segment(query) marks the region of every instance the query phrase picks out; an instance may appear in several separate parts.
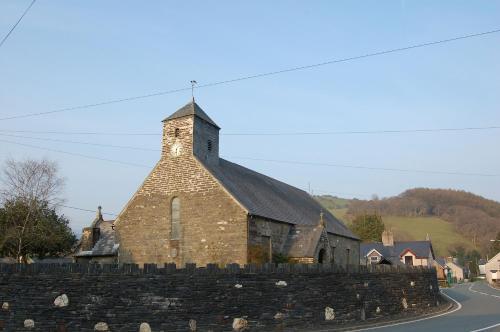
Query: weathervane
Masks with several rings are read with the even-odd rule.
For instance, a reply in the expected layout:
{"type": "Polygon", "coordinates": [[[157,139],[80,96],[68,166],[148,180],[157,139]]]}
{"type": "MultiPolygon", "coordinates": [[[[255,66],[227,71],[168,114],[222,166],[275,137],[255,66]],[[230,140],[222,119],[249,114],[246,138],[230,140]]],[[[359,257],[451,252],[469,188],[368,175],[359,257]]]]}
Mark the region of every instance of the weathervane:
{"type": "Polygon", "coordinates": [[[194,89],[196,84],[197,86],[197,81],[195,80],[191,80],[190,83],[191,83],[192,97],[193,103],[194,101],[194,89]]]}

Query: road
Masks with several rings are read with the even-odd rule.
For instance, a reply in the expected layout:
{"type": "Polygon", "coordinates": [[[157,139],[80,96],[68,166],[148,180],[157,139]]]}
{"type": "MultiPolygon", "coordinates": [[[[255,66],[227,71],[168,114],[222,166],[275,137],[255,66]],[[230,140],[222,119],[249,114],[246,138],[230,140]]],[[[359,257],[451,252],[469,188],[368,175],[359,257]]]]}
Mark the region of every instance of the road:
{"type": "Polygon", "coordinates": [[[456,308],[446,313],[430,318],[405,323],[373,328],[361,329],[354,331],[415,332],[447,331],[460,332],[500,331],[500,290],[494,289],[489,286],[484,282],[477,282],[457,285],[453,288],[444,290],[444,293],[459,303],[456,308]]]}

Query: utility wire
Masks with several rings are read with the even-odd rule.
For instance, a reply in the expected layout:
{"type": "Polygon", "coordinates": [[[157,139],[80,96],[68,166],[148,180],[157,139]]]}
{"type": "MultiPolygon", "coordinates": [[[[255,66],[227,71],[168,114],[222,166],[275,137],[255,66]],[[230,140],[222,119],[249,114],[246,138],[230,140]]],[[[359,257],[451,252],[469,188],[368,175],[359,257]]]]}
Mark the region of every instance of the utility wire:
{"type": "Polygon", "coordinates": [[[85,135],[108,136],[160,136],[160,133],[142,133],[120,132],[87,132],[81,131],[83,132],[73,131],[43,131],[21,130],[10,130],[0,129],[0,132],[17,133],[47,134],[68,135],[85,135]]]}
{"type": "Polygon", "coordinates": [[[231,136],[295,136],[318,135],[335,135],[358,134],[387,134],[410,133],[444,132],[474,131],[500,129],[500,126],[490,126],[486,127],[475,127],[453,128],[446,128],[424,129],[407,129],[385,130],[378,130],[356,131],[330,131],[308,132],[258,132],[236,133],[225,133],[220,135],[231,136]]]}
{"type": "MultiPolygon", "coordinates": [[[[269,159],[264,159],[247,157],[233,156],[227,156],[228,159],[238,159],[269,162],[278,163],[302,165],[321,166],[341,168],[359,169],[381,171],[399,172],[416,173],[431,174],[454,175],[471,176],[492,177],[496,177],[500,176],[499,174],[475,173],[471,173],[452,171],[441,171],[427,170],[411,169],[389,168],[376,167],[353,165],[339,164],[325,163],[307,162],[269,159]]],[[[0,142],[8,143],[27,147],[37,149],[71,155],[91,159],[116,163],[126,165],[151,169],[153,167],[151,166],[133,163],[98,157],[54,149],[48,148],[1,139],[0,142]]]]}
{"type": "MultiPolygon", "coordinates": [[[[412,133],[452,132],[473,131],[498,130],[500,126],[486,126],[482,127],[468,127],[446,128],[432,128],[410,129],[398,129],[376,130],[340,131],[321,131],[299,132],[237,132],[221,133],[221,136],[291,136],[338,135],[361,134],[389,134],[412,133]]],[[[44,134],[71,135],[84,135],[107,136],[160,136],[160,133],[143,133],[121,132],[104,132],[52,131],[11,130],[0,129],[0,132],[9,133],[21,133],[44,134]]]]}
{"type": "MultiPolygon", "coordinates": [[[[349,168],[373,170],[385,171],[404,172],[416,173],[437,174],[458,175],[475,176],[496,177],[500,174],[472,173],[449,171],[437,171],[425,170],[411,169],[393,168],[375,167],[351,165],[308,162],[283,160],[267,159],[244,157],[237,157],[233,156],[228,158],[249,160],[270,162],[290,164],[305,165],[324,166],[344,168],[349,168]]],[[[15,144],[33,148],[55,152],[68,154],[85,158],[105,161],[134,166],[151,168],[151,166],[144,165],[109,159],[85,155],[78,153],[69,152],[65,151],[52,149],[43,147],[0,139],[0,142],[15,144]]],[[[34,139],[55,141],[67,143],[86,144],[95,145],[92,143],[58,140],[21,136],[0,134],[0,136],[7,136],[34,139]]],[[[143,148],[101,144],[95,144],[101,146],[125,149],[129,148],[137,150],[143,148]]],[[[147,151],[153,151],[157,152],[161,150],[148,149],[147,151]]]]}
{"type": "Polygon", "coordinates": [[[5,36],[3,38],[0,42],[0,47],[2,47],[2,46],[21,21],[23,18],[34,4],[36,1],[37,0],[32,0],[32,1],[30,4],[23,13],[18,20],[5,36]]]}
{"type": "Polygon", "coordinates": [[[23,146],[35,149],[43,150],[75,156],[82,157],[82,158],[98,160],[121,164],[130,166],[147,168],[151,168],[151,166],[122,161],[115,160],[111,159],[103,158],[92,156],[85,155],[83,154],[70,152],[61,150],[42,147],[29,144],[22,143],[10,141],[8,140],[0,139],[0,142],[23,146]]]}
{"type": "MultiPolygon", "coordinates": [[[[309,69],[344,62],[393,53],[440,44],[466,39],[478,37],[500,32],[500,29],[496,29],[479,33],[464,35],[452,38],[417,44],[404,47],[369,53],[361,55],[322,62],[308,65],[298,66],[280,70],[273,71],[220,81],[197,85],[196,89],[228,84],[247,80],[277,75],[285,73],[309,69]]],[[[129,97],[82,105],[52,110],[50,111],[39,112],[16,115],[0,118],[0,120],[7,120],[31,117],[90,108],[106,105],[154,97],[176,93],[193,89],[191,86],[182,88],[170,90],[155,92],[148,94],[129,97]]]]}
{"type": "Polygon", "coordinates": [[[453,175],[472,176],[489,177],[499,177],[500,174],[472,173],[461,172],[453,171],[438,171],[430,170],[410,169],[390,168],[374,167],[355,165],[324,163],[310,162],[292,161],[284,160],[266,159],[245,157],[233,156],[229,158],[236,159],[259,161],[287,164],[322,166],[339,168],[360,169],[368,170],[385,171],[395,172],[416,173],[430,174],[453,175]]]}
{"type": "Polygon", "coordinates": [[[47,138],[34,137],[21,135],[3,134],[0,131],[0,136],[4,136],[17,138],[21,138],[35,140],[65,143],[95,146],[101,147],[105,147],[122,149],[137,150],[153,152],[157,152],[162,151],[159,149],[155,149],[139,147],[132,146],[116,145],[97,143],[88,142],[84,142],[68,140],[57,139],[47,138]]]}
{"type": "MultiPolygon", "coordinates": [[[[268,159],[234,156],[221,156],[230,159],[238,159],[269,162],[278,163],[302,165],[321,166],[341,168],[359,169],[381,171],[399,172],[416,173],[431,174],[454,175],[471,176],[492,177],[496,177],[500,176],[499,174],[475,173],[471,173],[451,171],[441,171],[427,170],[411,169],[389,168],[375,167],[354,165],[338,164],[326,163],[306,162],[268,159]]],[[[152,166],[121,161],[75,153],[61,150],[53,149],[27,144],[0,139],[1,142],[23,146],[31,148],[43,150],[91,159],[115,163],[137,167],[152,168],[152,166]]]]}
{"type": "MultiPolygon", "coordinates": [[[[58,205],[60,206],[71,209],[83,211],[88,212],[96,213],[96,210],[86,209],[72,206],[62,205],[58,205]]],[[[114,213],[109,213],[102,212],[103,215],[107,215],[116,216],[118,215],[114,213]]]]}

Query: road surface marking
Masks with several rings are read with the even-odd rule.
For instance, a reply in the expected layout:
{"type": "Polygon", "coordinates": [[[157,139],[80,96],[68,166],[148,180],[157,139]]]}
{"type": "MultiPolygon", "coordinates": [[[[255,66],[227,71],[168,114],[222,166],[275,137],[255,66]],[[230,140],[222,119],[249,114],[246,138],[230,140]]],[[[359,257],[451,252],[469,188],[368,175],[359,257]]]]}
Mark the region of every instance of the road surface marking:
{"type": "Polygon", "coordinates": [[[493,325],[483,328],[471,331],[469,332],[476,332],[485,331],[493,328],[496,327],[500,326],[500,323],[496,323],[498,324],[493,325]]]}
{"type": "Polygon", "coordinates": [[[500,296],[487,293],[478,291],[477,290],[473,290],[472,288],[473,284],[472,283],[468,289],[469,291],[477,293],[488,296],[491,296],[496,298],[500,298],[500,296]]]}
{"type": "MultiPolygon", "coordinates": [[[[462,309],[462,304],[450,296],[441,291],[441,294],[452,300],[457,306],[458,307],[450,311],[432,316],[427,317],[410,321],[401,322],[397,323],[380,326],[365,328],[353,330],[348,330],[351,332],[364,331],[384,328],[414,323],[439,317],[443,316],[448,315],[462,309]]],[[[332,330],[320,330],[316,332],[327,332],[332,330]]]]}

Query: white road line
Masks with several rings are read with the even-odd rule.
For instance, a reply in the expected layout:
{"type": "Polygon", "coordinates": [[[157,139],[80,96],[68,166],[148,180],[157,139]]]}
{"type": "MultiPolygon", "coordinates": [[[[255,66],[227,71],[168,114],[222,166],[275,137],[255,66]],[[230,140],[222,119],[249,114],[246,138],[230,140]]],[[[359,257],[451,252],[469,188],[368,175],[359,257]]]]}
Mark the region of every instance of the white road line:
{"type": "Polygon", "coordinates": [[[493,328],[496,327],[500,326],[500,323],[493,325],[483,328],[471,331],[469,332],[476,332],[485,331],[493,328]]]}
{"type": "MultiPolygon", "coordinates": [[[[500,296],[487,293],[475,290],[472,289],[473,284],[472,283],[468,289],[468,290],[472,292],[477,293],[484,295],[493,297],[498,298],[500,298],[500,296]]],[[[488,285],[488,286],[492,287],[489,285],[488,285]]]]}
{"type": "MultiPolygon", "coordinates": [[[[443,316],[448,315],[462,309],[462,307],[461,303],[454,299],[450,296],[441,291],[441,294],[452,300],[457,306],[458,307],[450,311],[436,315],[415,320],[402,322],[391,324],[380,326],[365,328],[353,330],[348,330],[351,332],[363,331],[372,330],[390,327],[408,324],[414,323],[431,319],[437,318],[443,316]]],[[[332,330],[321,330],[316,332],[323,332],[321,331],[327,332],[332,330]]]]}

